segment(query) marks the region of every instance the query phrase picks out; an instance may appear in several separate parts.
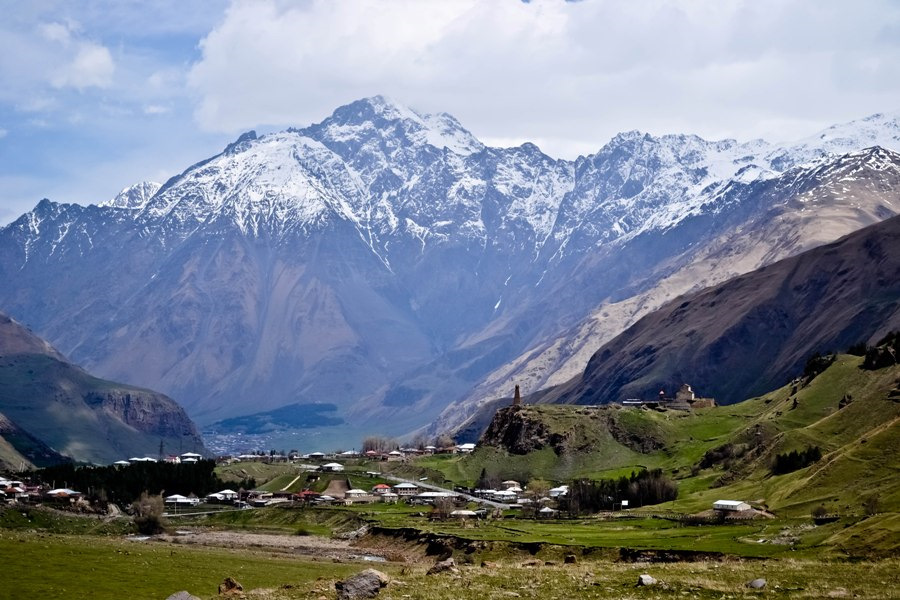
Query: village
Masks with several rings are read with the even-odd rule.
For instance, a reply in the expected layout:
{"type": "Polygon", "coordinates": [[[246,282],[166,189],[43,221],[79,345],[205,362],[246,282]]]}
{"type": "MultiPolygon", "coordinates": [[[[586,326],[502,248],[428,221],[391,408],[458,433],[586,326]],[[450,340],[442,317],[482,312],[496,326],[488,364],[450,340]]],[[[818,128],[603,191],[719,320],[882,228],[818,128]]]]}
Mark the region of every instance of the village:
{"type": "MultiPolygon", "coordinates": [[[[227,510],[246,510],[270,506],[325,507],[376,504],[404,504],[410,506],[431,507],[430,518],[473,520],[504,515],[542,519],[558,519],[565,515],[560,509],[569,491],[568,484],[539,490],[530,490],[520,481],[504,480],[495,489],[461,488],[447,489],[425,480],[413,481],[371,469],[380,462],[411,461],[420,456],[437,453],[471,453],[477,445],[468,443],[449,448],[403,448],[386,452],[369,451],[361,453],[350,451],[334,453],[315,452],[306,454],[247,454],[216,459],[219,465],[237,465],[248,463],[289,466],[296,475],[281,489],[223,489],[200,496],[193,493],[163,495],[164,516],[202,514],[227,510]],[[323,490],[315,491],[316,484],[323,490]]],[[[0,503],[27,505],[48,505],[60,509],[88,511],[92,508],[83,492],[65,487],[51,487],[44,484],[0,477],[0,503]]],[[[753,518],[761,513],[743,501],[717,500],[708,515],[732,519],[753,518]]],[[[112,463],[117,470],[146,463],[194,464],[204,459],[200,454],[190,452],[160,460],[150,457],[134,457],[112,463]]],[[[629,501],[618,502],[618,511],[629,511],[629,501]]]]}
{"type": "MultiPolygon", "coordinates": [[[[445,443],[400,447],[389,450],[344,450],[326,453],[319,451],[308,453],[275,451],[219,456],[214,460],[218,467],[245,463],[281,464],[295,468],[296,476],[280,489],[236,489],[226,488],[199,496],[193,492],[164,495],[163,500],[167,515],[238,509],[242,510],[277,505],[314,507],[401,503],[412,506],[430,506],[435,517],[468,519],[499,515],[504,511],[516,511],[534,518],[559,518],[570,487],[565,484],[543,490],[528,490],[523,482],[510,479],[501,482],[495,488],[461,488],[447,489],[426,481],[426,476],[415,482],[370,467],[382,463],[408,463],[422,457],[438,455],[471,454],[478,446],[474,443],[445,443]],[[368,470],[360,470],[361,465],[369,466],[368,470]]],[[[46,503],[63,508],[85,509],[89,507],[83,492],[65,487],[53,487],[0,477],[0,502],[32,504],[46,503]]],[[[652,400],[623,400],[620,406],[628,408],[687,411],[717,406],[714,399],[697,397],[689,384],[682,384],[673,397],[662,391],[652,400]]],[[[765,511],[754,510],[749,503],[739,500],[718,500],[702,516],[723,519],[745,519],[765,515],[765,511]]],[[[162,455],[162,445],[158,458],[147,456],[118,460],[111,465],[117,469],[125,469],[135,465],[160,462],[173,465],[192,465],[204,460],[203,454],[187,451],[178,455],[162,455]]],[[[512,402],[513,408],[523,405],[518,384],[512,402]]],[[[629,500],[621,499],[617,510],[629,510],[629,500]]]]}

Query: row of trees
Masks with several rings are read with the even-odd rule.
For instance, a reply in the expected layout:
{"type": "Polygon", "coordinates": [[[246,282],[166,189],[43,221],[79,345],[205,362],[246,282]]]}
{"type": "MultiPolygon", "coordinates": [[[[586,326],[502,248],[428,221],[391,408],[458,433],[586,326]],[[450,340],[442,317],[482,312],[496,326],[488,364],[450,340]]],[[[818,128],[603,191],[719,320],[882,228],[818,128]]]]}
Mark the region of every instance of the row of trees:
{"type": "MultiPolygon", "coordinates": [[[[366,452],[373,451],[381,453],[389,452],[400,448],[400,443],[394,438],[378,436],[369,436],[364,439],[362,445],[362,452],[366,452]]],[[[430,439],[420,435],[415,438],[410,442],[409,447],[416,448],[423,451],[427,445],[432,445],[438,448],[445,448],[454,446],[455,442],[453,438],[445,433],[435,438],[430,439]]]]}
{"type": "Polygon", "coordinates": [[[803,468],[821,459],[822,453],[818,446],[811,446],[800,452],[794,450],[787,453],[777,454],[773,462],[772,469],[772,473],[776,475],[789,473],[803,468]]]}
{"type": "Polygon", "coordinates": [[[257,487],[254,478],[246,479],[237,484],[221,480],[214,471],[216,461],[202,460],[195,463],[181,464],[142,462],[123,467],[109,466],[78,466],[67,464],[48,467],[29,474],[31,480],[55,487],[68,487],[80,491],[91,501],[110,502],[126,505],[139,498],[143,491],[155,496],[161,493],[204,496],[230,486],[249,489],[257,487]]]}
{"type": "Polygon", "coordinates": [[[624,476],[617,479],[608,479],[596,480],[580,479],[575,481],[570,485],[568,493],[560,502],[560,509],[566,511],[572,516],[594,513],[603,510],[613,510],[627,499],[629,507],[640,507],[675,500],[677,496],[677,486],[674,481],[665,476],[661,469],[632,472],[630,477],[624,476]]]}

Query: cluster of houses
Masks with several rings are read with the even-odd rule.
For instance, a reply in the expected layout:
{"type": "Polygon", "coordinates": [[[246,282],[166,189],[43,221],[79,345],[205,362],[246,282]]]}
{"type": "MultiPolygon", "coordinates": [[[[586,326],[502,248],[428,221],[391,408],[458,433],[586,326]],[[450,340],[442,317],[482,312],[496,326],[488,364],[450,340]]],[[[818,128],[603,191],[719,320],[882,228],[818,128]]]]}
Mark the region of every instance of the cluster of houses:
{"type": "Polygon", "coordinates": [[[353,487],[349,479],[338,479],[331,482],[324,492],[318,493],[307,489],[294,495],[296,500],[316,505],[348,505],[380,502],[385,503],[396,503],[402,501],[410,504],[433,505],[438,501],[446,499],[452,502],[459,502],[462,497],[458,493],[447,491],[439,491],[423,490],[414,483],[403,482],[392,485],[384,483],[379,483],[367,489],[353,487]]]}
{"type": "Polygon", "coordinates": [[[322,460],[363,459],[396,462],[408,460],[419,456],[441,454],[472,453],[477,445],[473,443],[466,443],[453,446],[439,448],[433,445],[428,445],[420,448],[404,447],[389,451],[380,451],[372,450],[361,452],[353,450],[329,453],[319,452],[314,452],[303,454],[296,452],[285,454],[272,453],[242,454],[235,456],[223,456],[218,458],[217,462],[230,464],[238,462],[293,462],[299,460],[306,460],[317,461],[322,460]]]}
{"type": "MultiPolygon", "coordinates": [[[[173,464],[189,464],[197,462],[203,458],[201,454],[191,452],[187,452],[180,455],[169,455],[162,459],[162,462],[173,464]]],[[[160,462],[160,460],[146,456],[142,457],[133,457],[126,460],[115,461],[112,465],[121,467],[128,466],[132,464],[143,463],[153,463],[160,462]]]]}
{"type": "MultiPolygon", "coordinates": [[[[240,493],[230,489],[226,489],[221,491],[209,494],[205,498],[205,503],[218,504],[237,504],[240,500],[240,493]]],[[[174,494],[164,498],[164,503],[169,507],[175,508],[196,506],[201,503],[202,499],[194,495],[188,496],[174,494]]]]}
{"type": "Polygon", "coordinates": [[[20,480],[14,480],[0,477],[0,503],[38,503],[47,502],[72,503],[82,499],[82,493],[68,488],[55,488],[51,489],[46,486],[29,484],[20,480]]]}

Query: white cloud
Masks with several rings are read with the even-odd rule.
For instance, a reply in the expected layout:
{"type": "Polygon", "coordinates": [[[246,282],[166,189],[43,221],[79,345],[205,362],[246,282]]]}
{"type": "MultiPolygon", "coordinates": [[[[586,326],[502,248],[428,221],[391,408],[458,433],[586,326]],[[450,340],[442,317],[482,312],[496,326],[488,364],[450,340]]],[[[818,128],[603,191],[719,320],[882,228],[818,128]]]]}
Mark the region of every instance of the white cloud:
{"type": "Polygon", "coordinates": [[[155,104],[145,105],[143,109],[144,114],[151,115],[159,115],[168,113],[171,111],[170,107],[155,104]]]}
{"type": "Polygon", "coordinates": [[[89,87],[105,88],[111,86],[114,70],[114,62],[108,49],[100,45],[89,42],[80,42],[72,60],[56,69],[51,79],[52,85],[57,88],[66,87],[72,87],[80,90],[89,87]]]}
{"type": "Polygon", "coordinates": [[[207,130],[232,132],[260,125],[302,124],[321,119],[336,106],[357,98],[382,92],[423,110],[451,112],[483,139],[541,139],[545,150],[566,156],[601,144],[618,130],[640,128],[654,132],[691,131],[706,135],[775,136],[900,107],[900,35],[900,5],[884,0],[851,5],[836,1],[792,0],[700,1],[679,3],[667,0],[627,3],[611,0],[560,1],[478,0],[311,0],[301,3],[272,0],[236,0],[201,44],[202,58],[193,67],[188,81],[197,97],[196,119],[207,130]]]}
{"type": "Polygon", "coordinates": [[[106,88],[110,86],[115,68],[113,59],[109,50],[101,44],[77,36],[79,27],[76,23],[44,23],[38,26],[43,38],[55,46],[56,53],[51,58],[52,65],[50,70],[49,79],[52,86],[56,88],[70,87],[80,90],[90,87],[106,88]]]}

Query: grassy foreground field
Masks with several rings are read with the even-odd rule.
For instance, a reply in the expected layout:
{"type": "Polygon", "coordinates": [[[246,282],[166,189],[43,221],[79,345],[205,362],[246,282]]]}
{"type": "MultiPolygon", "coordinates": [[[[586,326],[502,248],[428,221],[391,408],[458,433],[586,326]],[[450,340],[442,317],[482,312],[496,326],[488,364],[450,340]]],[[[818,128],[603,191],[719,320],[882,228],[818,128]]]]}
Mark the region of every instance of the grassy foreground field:
{"type": "MultiPolygon", "coordinates": [[[[727,597],[824,598],[895,598],[900,585],[900,561],[822,563],[804,560],[699,562],[647,564],[583,560],[574,565],[500,561],[496,567],[462,566],[460,574],[425,575],[429,564],[377,564],[393,581],[378,597],[386,599],[477,600],[496,598],[568,599],[573,598],[717,598],[727,597]],[[652,574],[661,584],[646,588],[634,587],[640,573],[652,574]],[[747,589],[746,582],[758,577],[768,580],[763,591],[747,589]]],[[[159,542],[139,542],[90,536],[72,536],[0,531],[0,560],[4,575],[0,599],[18,598],[162,599],[179,590],[186,590],[202,598],[216,598],[217,585],[229,575],[243,584],[248,598],[283,600],[335,597],[333,582],[373,565],[369,563],[320,561],[253,549],[231,550],[184,546],[159,542]]]]}

